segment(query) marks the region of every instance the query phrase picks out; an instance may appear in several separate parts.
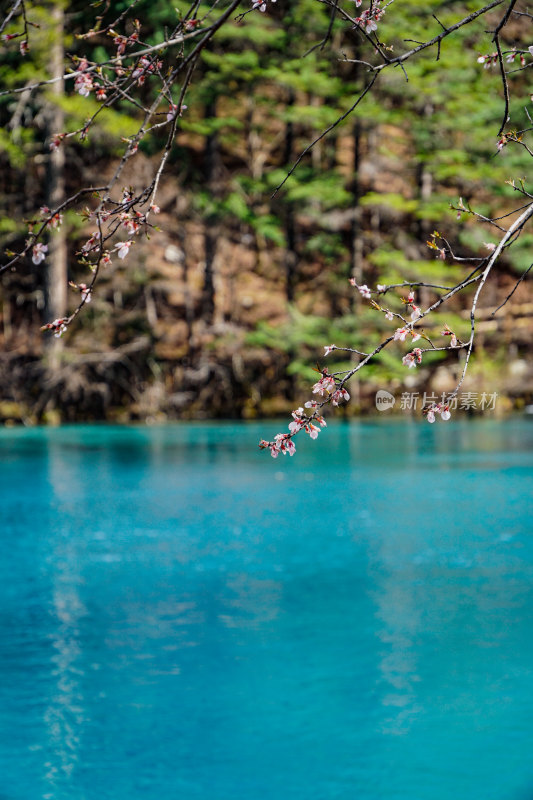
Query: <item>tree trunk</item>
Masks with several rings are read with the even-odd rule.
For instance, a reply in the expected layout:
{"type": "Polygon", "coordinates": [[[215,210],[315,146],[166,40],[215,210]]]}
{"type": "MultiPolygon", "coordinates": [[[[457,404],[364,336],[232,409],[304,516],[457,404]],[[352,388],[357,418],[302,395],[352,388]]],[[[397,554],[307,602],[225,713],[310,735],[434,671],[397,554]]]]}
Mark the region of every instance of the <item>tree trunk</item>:
{"type": "MultiPolygon", "coordinates": [[[[49,239],[45,276],[45,322],[65,317],[67,308],[67,244],[64,226],[52,232],[49,239]]],[[[46,205],[53,211],[65,201],[65,157],[64,148],[60,147],[50,152],[47,163],[46,205]]],[[[51,50],[50,67],[51,76],[55,77],[63,74],[64,66],[63,32],[64,26],[64,12],[61,5],[55,5],[50,9],[51,27],[54,33],[51,50]]],[[[64,93],[63,80],[51,84],[50,92],[54,97],[47,110],[46,136],[48,141],[52,135],[64,131],[64,114],[59,104],[54,103],[55,98],[60,99],[64,93]]],[[[53,371],[59,369],[62,340],[48,335],[45,340],[48,359],[48,368],[53,371]]]]}
{"type": "MultiPolygon", "coordinates": [[[[356,118],[353,129],[353,172],[352,195],[352,216],[350,230],[350,270],[352,278],[360,285],[363,281],[363,242],[361,217],[359,172],[361,157],[361,148],[362,126],[360,120],[356,118]]],[[[358,314],[361,303],[361,296],[358,290],[354,287],[351,294],[351,305],[352,313],[358,314]]],[[[351,386],[352,402],[355,407],[360,406],[360,388],[358,380],[351,386]]],[[[354,353],[352,357],[352,363],[356,362],[357,358],[354,353]]]]}
{"type": "MultiPolygon", "coordinates": [[[[204,235],[205,266],[202,305],[202,317],[207,325],[212,325],[214,320],[215,304],[214,266],[218,231],[214,214],[209,214],[205,220],[204,235]]],[[[205,180],[210,197],[216,199],[219,193],[219,173],[220,169],[218,147],[218,133],[214,131],[206,137],[205,152],[205,180]]],[[[216,96],[209,101],[206,107],[206,116],[207,120],[216,118],[216,96]]]]}
{"type": "MultiPolygon", "coordinates": [[[[298,255],[296,247],[296,232],[295,217],[293,203],[287,200],[285,204],[285,231],[287,248],[286,246],[285,255],[286,299],[291,304],[294,299],[294,292],[296,281],[296,270],[298,262],[298,255]]],[[[288,121],[286,126],[285,133],[283,164],[287,170],[291,167],[294,156],[294,127],[292,121],[288,121]]],[[[287,104],[289,108],[294,105],[295,99],[294,92],[290,90],[288,102],[287,104]]]]}
{"type": "MultiPolygon", "coordinates": [[[[352,194],[352,216],[350,230],[350,273],[357,283],[361,285],[363,276],[362,272],[363,242],[361,227],[361,219],[359,173],[361,144],[361,122],[356,118],[353,129],[353,171],[352,194]]],[[[359,294],[357,291],[353,293],[353,303],[356,305],[359,294]]]]}
{"type": "MultiPolygon", "coordinates": [[[[426,161],[421,159],[417,165],[417,184],[418,194],[423,210],[425,203],[430,202],[433,192],[433,177],[431,172],[428,167],[430,160],[426,161]]],[[[428,238],[433,226],[432,221],[421,216],[418,221],[417,230],[417,234],[420,241],[420,245],[428,238]]],[[[424,307],[428,306],[431,301],[431,294],[428,289],[422,288],[420,290],[419,303],[424,307]]],[[[427,120],[432,116],[434,109],[432,103],[427,103],[424,107],[423,113],[427,120]]],[[[426,125],[430,123],[425,122],[426,125]]]]}

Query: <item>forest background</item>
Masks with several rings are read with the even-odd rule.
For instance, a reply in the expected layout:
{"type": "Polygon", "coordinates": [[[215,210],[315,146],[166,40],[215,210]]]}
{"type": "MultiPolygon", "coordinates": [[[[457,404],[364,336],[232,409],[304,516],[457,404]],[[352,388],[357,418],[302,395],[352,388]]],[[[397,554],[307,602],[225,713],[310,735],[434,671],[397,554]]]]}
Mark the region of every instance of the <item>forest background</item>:
{"type": "MultiPolygon", "coordinates": [[[[443,42],[439,58],[412,59],[407,80],[400,69],[390,71],[351,115],[313,148],[273,199],[272,194],[303,149],[352,105],[364,85],[356,35],[339,25],[326,47],[316,47],[328,26],[328,11],[313,0],[270,5],[267,15],[256,11],[225,25],[202,55],[157,197],[161,211],[150,239],[137,238],[126,263],[117,260],[103,272],[91,300],[62,339],[42,335],[53,272],[28,259],[23,267],[3,275],[0,293],[0,422],[27,422],[105,419],[114,421],[271,416],[287,412],[307,398],[327,344],[356,348],[391,327],[350,285],[410,281],[458,282],[463,268],[437,258],[427,243],[436,229],[463,255],[484,256],[495,235],[469,216],[450,209],[462,199],[490,218],[512,210],[514,190],[506,181],[526,176],[528,153],[521,148],[495,148],[503,103],[499,72],[478,63],[478,57],[491,51],[489,24],[499,20],[501,9],[467,26],[443,42]]],[[[55,180],[47,141],[55,130],[77,130],[99,104],[69,89],[0,97],[0,247],[15,250],[25,241],[28,217],[48,201],[55,180]]],[[[526,233],[503,255],[478,307],[475,351],[463,390],[499,394],[498,411],[518,409],[533,401],[533,363],[529,354],[533,297],[525,280],[497,316],[492,313],[530,265],[533,236],[526,233]]],[[[96,7],[76,2],[27,6],[38,23],[27,58],[5,47],[1,57],[2,83],[9,89],[50,77],[67,52],[102,59],[101,43],[75,38],[93,24],[96,7]]],[[[385,351],[365,371],[364,382],[351,385],[352,402],[342,410],[346,415],[375,409],[375,391],[440,393],[454,389],[461,369],[460,354],[452,351],[429,353],[423,368],[407,372],[398,351],[385,351]]],[[[109,109],[84,140],[69,140],[61,171],[68,195],[111,175],[124,140],[139,127],[129,104],[109,109]]],[[[449,25],[480,4],[428,0],[422,15],[419,2],[401,2],[380,24],[380,37],[390,45],[427,38],[428,11],[449,25]]],[[[69,212],[49,254],[76,284],[87,279],[77,255],[93,227],[69,212]]],[[[182,4],[159,1],[136,5],[144,42],[156,42],[174,25],[182,4]]],[[[125,187],[149,180],[165,137],[155,132],[145,140],[123,175],[125,187]]],[[[466,340],[470,323],[464,300],[457,299],[441,314],[441,320],[466,340]]],[[[523,43],[525,22],[518,16],[501,33],[506,50],[523,43]]],[[[527,72],[512,77],[516,107],[529,103],[527,72]]],[[[348,369],[345,353],[332,353],[326,364],[348,369]]],[[[129,3],[111,2],[117,16],[129,3]]],[[[67,301],[73,309],[80,299],[74,291],[67,301]]],[[[422,289],[419,304],[431,302],[422,289]]]]}

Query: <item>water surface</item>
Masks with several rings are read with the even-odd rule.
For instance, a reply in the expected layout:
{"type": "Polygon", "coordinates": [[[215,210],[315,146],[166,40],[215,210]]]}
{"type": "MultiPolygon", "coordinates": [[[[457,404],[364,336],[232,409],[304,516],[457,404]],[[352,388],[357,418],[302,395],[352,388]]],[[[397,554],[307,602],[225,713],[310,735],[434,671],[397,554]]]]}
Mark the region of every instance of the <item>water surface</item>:
{"type": "Polygon", "coordinates": [[[158,428],[90,427],[0,431],[0,615],[0,797],[10,800],[123,800],[175,798],[190,800],[530,800],[533,796],[533,552],[531,505],[533,423],[521,421],[425,424],[366,422],[328,426],[317,442],[301,441],[296,456],[274,459],[257,449],[258,438],[277,432],[279,425],[204,424],[158,428]]]}

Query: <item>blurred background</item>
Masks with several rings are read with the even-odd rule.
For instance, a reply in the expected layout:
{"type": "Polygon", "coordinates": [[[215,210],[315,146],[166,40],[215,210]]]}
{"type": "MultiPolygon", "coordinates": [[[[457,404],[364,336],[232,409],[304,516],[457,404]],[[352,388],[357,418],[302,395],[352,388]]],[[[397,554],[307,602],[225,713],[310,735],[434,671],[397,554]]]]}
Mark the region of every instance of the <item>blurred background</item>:
{"type": "MultiPolygon", "coordinates": [[[[91,301],[60,341],[39,332],[58,302],[74,310],[80,293],[54,299],[54,289],[70,281],[90,283],[91,274],[76,255],[95,227],[69,211],[61,232],[52,234],[46,264],[25,264],[1,277],[0,301],[0,422],[118,421],[256,417],[286,413],[308,397],[317,359],[322,367],[324,344],[367,349],[396,326],[370,307],[349,284],[349,277],[371,286],[408,280],[454,285],[469,269],[438,259],[426,243],[435,229],[448,239],[457,254],[474,257],[488,254],[484,242],[497,242],[493,230],[449,208],[461,197],[486,216],[501,216],[517,205],[517,194],[506,181],[525,177],[529,155],[523,147],[507,147],[497,155],[496,138],[502,115],[501,81],[496,68],[484,69],[477,56],[492,52],[486,25],[500,18],[483,18],[443,41],[439,60],[429,51],[408,62],[407,77],[399,68],[383,75],[357,110],[314,147],[273,200],[271,194],[304,148],[353,104],[369,75],[348,59],[371,58],[359,36],[338,21],[326,46],[317,47],[329,25],[328,11],[313,0],[298,0],[227,23],[200,58],[157,199],[161,213],[150,241],[138,236],[125,262],[117,260],[101,274],[91,301]]],[[[14,252],[23,247],[29,222],[61,181],[67,195],[110,178],[124,147],[123,139],[136,132],[140,123],[135,107],[125,102],[103,112],[86,140],[69,139],[59,160],[49,155],[50,135],[77,129],[100,106],[93,96],[81,97],[69,83],[42,91],[0,97],[0,247],[14,252]]],[[[500,262],[480,301],[476,351],[464,389],[499,393],[499,411],[521,408],[533,400],[533,364],[527,353],[531,335],[533,299],[526,280],[498,316],[490,316],[530,264],[532,236],[524,233],[500,262]]],[[[28,5],[28,15],[42,27],[31,30],[30,54],[22,60],[17,47],[3,50],[0,63],[5,87],[21,87],[62,71],[67,53],[102,61],[116,52],[108,37],[75,38],[94,24],[95,8],[80,2],[28,5]]],[[[376,389],[443,393],[453,389],[461,366],[457,352],[426,355],[422,368],[408,372],[401,362],[404,346],[382,352],[379,362],[366,369],[364,382],[354,386],[347,414],[373,410],[376,389]]],[[[380,24],[380,37],[398,53],[407,46],[404,40],[424,40],[440,31],[432,13],[448,25],[475,8],[476,2],[396,4],[380,24]]],[[[144,43],[159,42],[189,5],[152,0],[135,6],[144,43]]],[[[166,136],[164,127],[145,139],[124,174],[124,186],[142,187],[152,180],[166,136]]],[[[462,338],[469,335],[468,297],[456,300],[435,321],[434,333],[447,324],[462,338]]],[[[511,117],[517,128],[527,126],[526,71],[511,75],[511,117]]],[[[504,48],[528,45],[526,23],[519,16],[504,29],[504,48]]],[[[108,5],[108,18],[116,18],[129,4],[113,0],[108,5]]],[[[349,367],[344,354],[331,354],[327,366],[349,367]]],[[[436,297],[429,289],[416,297],[423,308],[436,297]]],[[[139,91],[146,102],[154,89],[150,77],[139,91]]],[[[389,294],[385,301],[398,311],[402,305],[389,294]]],[[[201,19],[209,4],[200,3],[196,16],[201,19]]]]}

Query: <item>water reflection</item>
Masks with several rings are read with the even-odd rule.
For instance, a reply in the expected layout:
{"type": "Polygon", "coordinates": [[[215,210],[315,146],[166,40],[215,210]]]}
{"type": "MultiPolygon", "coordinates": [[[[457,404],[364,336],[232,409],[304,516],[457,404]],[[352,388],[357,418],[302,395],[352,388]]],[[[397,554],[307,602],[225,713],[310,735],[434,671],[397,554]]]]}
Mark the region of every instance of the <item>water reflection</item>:
{"type": "Polygon", "coordinates": [[[76,473],[62,448],[51,445],[48,452],[48,478],[51,491],[57,505],[57,525],[49,540],[52,551],[50,560],[54,567],[52,582],[53,592],[50,610],[53,616],[53,631],[50,635],[54,652],[52,659],[52,675],[56,685],[47,698],[44,720],[48,733],[47,760],[44,765],[45,771],[45,783],[51,789],[44,794],[43,798],[55,798],[55,788],[65,780],[71,779],[78,763],[81,740],[86,716],[81,682],[83,678],[85,658],[80,641],[80,620],[88,613],[78,593],[81,581],[79,556],[76,537],[73,530],[63,528],[62,516],[64,509],[71,507],[72,499],[80,489],[76,473]]]}
{"type": "Polygon", "coordinates": [[[402,575],[402,585],[398,584],[397,575],[390,575],[384,578],[374,595],[377,606],[377,616],[384,627],[378,635],[383,645],[378,667],[384,693],[381,698],[381,704],[386,709],[381,729],[384,734],[405,734],[409,732],[414,719],[421,710],[420,704],[417,700],[416,685],[420,680],[417,670],[417,652],[416,641],[421,625],[421,616],[416,597],[409,587],[409,582],[414,576],[402,575]]]}
{"type": "Polygon", "coordinates": [[[240,574],[229,578],[226,584],[226,589],[229,595],[226,599],[225,605],[228,609],[217,616],[225,627],[237,629],[255,628],[275,620],[279,613],[283,590],[281,582],[268,579],[261,579],[245,574],[240,574]]]}

